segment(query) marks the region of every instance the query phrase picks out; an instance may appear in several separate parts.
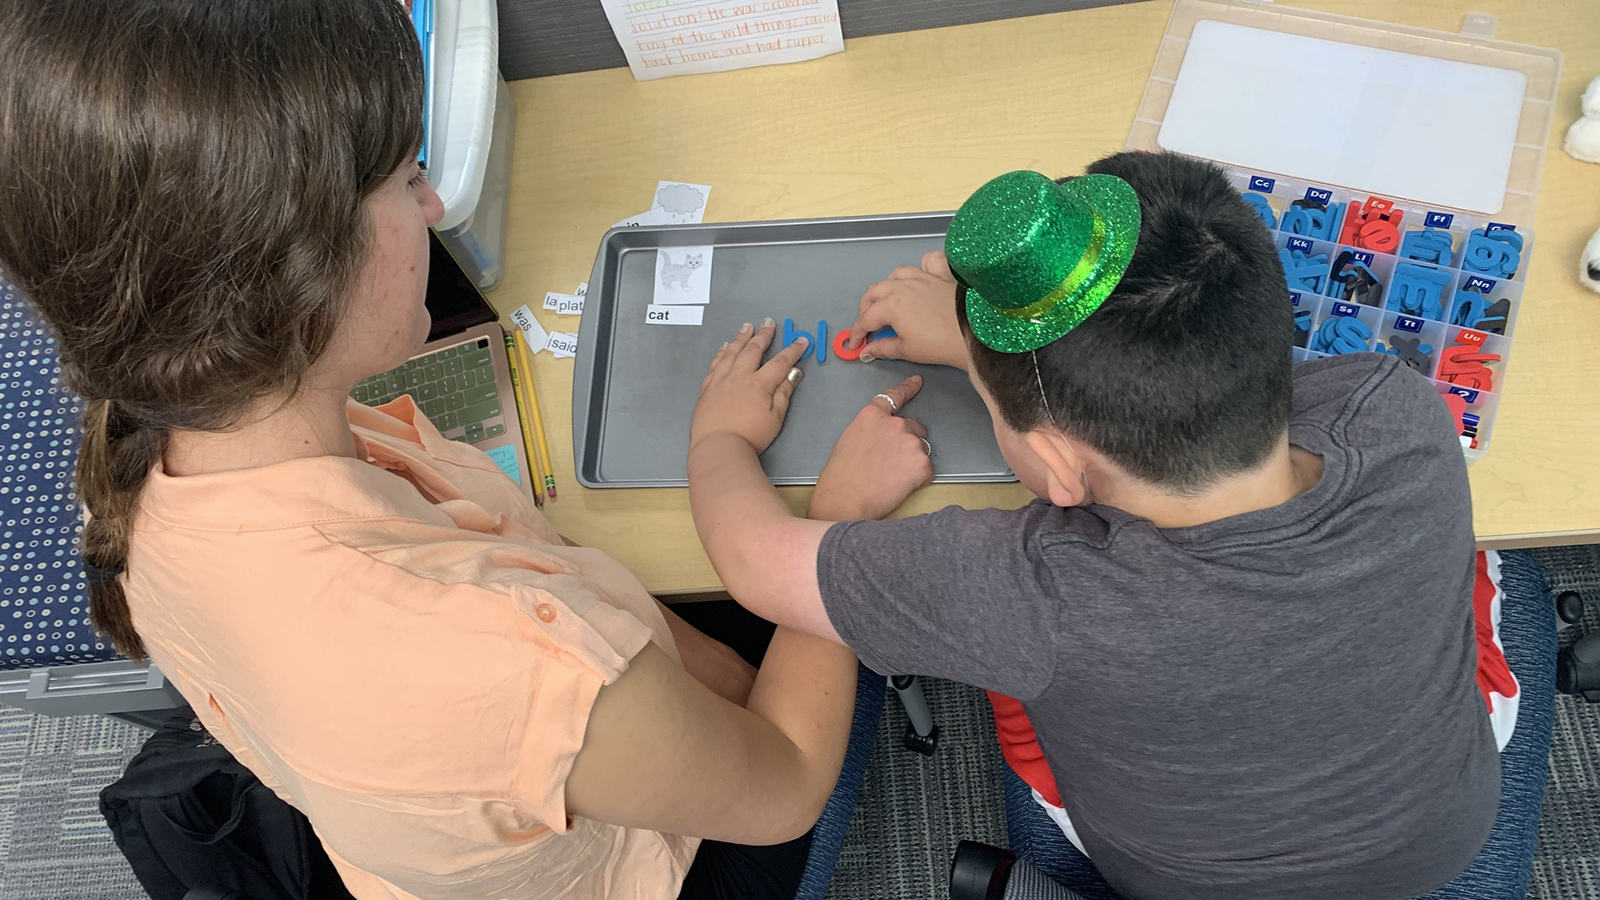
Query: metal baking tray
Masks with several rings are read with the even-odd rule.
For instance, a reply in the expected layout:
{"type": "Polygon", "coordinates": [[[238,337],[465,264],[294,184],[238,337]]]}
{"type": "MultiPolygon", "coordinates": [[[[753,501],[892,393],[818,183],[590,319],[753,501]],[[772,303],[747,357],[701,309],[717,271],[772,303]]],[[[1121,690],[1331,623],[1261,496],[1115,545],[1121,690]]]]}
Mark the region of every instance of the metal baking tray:
{"type": "MultiPolygon", "coordinates": [[[[830,337],[853,322],[863,291],[900,264],[916,265],[926,251],[941,248],[950,212],[876,217],[622,228],[609,230],[599,246],[580,327],[573,396],[574,455],[578,482],[589,488],[686,486],[686,457],[691,416],[711,357],[746,322],[790,318],[816,340],[819,319],[829,322],[830,337]],[[646,324],[645,309],[652,301],[657,248],[714,246],[710,299],[701,327],[646,324]]],[[[928,426],[938,482],[1015,481],[996,444],[987,409],[963,373],[949,368],[883,360],[865,364],[837,359],[831,350],[821,365],[813,352],[800,364],[805,373],[780,436],[761,458],[764,469],[775,484],[814,484],[841,431],[872,396],[916,372],[926,383],[905,413],[928,426]]]]}

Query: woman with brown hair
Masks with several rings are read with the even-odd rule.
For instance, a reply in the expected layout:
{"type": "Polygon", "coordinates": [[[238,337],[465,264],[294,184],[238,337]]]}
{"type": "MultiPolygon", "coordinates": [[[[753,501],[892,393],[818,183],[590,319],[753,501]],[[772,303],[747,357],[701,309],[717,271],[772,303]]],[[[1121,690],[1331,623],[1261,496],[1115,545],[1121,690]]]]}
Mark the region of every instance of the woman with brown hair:
{"type": "MultiPolygon", "coordinates": [[[[408,20],[395,0],[0,0],[0,265],[57,333],[66,384],[87,401],[76,490],[89,515],[82,539],[94,622],[127,655],[155,659],[220,742],[309,818],[353,894],[373,898],[792,896],[809,831],[838,776],[851,717],[857,663],[845,649],[780,627],[757,674],[660,607],[625,569],[597,550],[568,546],[479,451],[444,440],[407,397],[376,411],[347,400],[356,382],[406,361],[426,337],[427,230],[442,209],[416,162],[422,126],[421,58],[408,20]]],[[[771,325],[738,335],[700,413],[775,437],[794,386],[798,344],[762,366],[771,325]]],[[[927,478],[921,442],[855,440],[813,501],[832,518],[850,518],[854,485],[898,477],[911,489],[927,478]]]]}

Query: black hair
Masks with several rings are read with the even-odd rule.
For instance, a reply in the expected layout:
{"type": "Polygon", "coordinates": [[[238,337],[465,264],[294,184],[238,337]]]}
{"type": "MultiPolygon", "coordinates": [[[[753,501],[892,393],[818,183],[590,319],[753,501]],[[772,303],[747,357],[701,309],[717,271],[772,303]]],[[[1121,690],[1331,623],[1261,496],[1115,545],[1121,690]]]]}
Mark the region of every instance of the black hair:
{"type": "Polygon", "coordinates": [[[1070,333],[1033,353],[1001,353],[972,337],[965,312],[966,290],[958,290],[958,316],[970,349],[974,370],[1010,428],[1024,432],[1050,422],[1103,454],[1134,477],[1177,493],[1195,493],[1225,477],[1258,467],[1287,432],[1292,397],[1291,350],[1293,327],[1287,284],[1270,235],[1259,216],[1230,185],[1224,172],[1213,164],[1176,154],[1123,152],[1090,164],[1086,172],[1118,176],[1130,184],[1141,201],[1142,221],[1137,247],[1125,274],[1103,305],[1070,333]]]}

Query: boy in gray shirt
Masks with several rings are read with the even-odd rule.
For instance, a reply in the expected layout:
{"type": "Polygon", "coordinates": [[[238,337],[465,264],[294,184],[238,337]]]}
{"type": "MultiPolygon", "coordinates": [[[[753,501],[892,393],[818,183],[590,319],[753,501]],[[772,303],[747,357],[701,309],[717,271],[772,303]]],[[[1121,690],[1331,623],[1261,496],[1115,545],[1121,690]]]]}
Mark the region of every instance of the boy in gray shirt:
{"type": "Polygon", "coordinates": [[[845,643],[878,672],[930,674],[978,685],[1020,702],[1048,769],[1030,782],[1062,828],[1128,900],[1401,900],[1429,892],[1456,877],[1483,847],[1496,813],[1500,785],[1496,741],[1479,687],[1473,609],[1474,547],[1466,469],[1448,410],[1431,383],[1387,355],[1353,354],[1290,367],[1291,311],[1270,235],[1213,165],[1167,154],[1118,154],[1059,184],[1031,172],[1002,175],[979,190],[953,219],[945,250],[869,289],[851,343],[887,324],[898,334],[863,353],[965,367],[990,409],[1002,452],[1038,500],[1018,510],[948,510],[898,521],[873,521],[926,481],[937,438],[897,414],[921,386],[915,378],[874,398],[843,435],[814,495],[810,521],[793,517],[761,473],[756,455],[772,440],[798,379],[796,344],[762,365],[772,328],[742,333],[714,361],[693,423],[689,468],[692,504],[701,539],[733,597],[767,619],[845,643]]]}

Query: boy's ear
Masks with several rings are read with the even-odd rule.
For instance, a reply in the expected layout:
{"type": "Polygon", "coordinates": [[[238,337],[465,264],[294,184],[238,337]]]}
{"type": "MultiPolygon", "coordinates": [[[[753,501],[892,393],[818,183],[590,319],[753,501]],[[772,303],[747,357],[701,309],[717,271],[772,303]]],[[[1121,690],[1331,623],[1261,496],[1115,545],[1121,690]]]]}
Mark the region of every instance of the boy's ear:
{"type": "Polygon", "coordinates": [[[1080,505],[1087,501],[1087,486],[1085,476],[1085,460],[1076,446],[1059,432],[1048,428],[1035,428],[1024,435],[1024,441],[1044,466],[1048,483],[1048,499],[1058,507],[1071,507],[1080,505]]]}

